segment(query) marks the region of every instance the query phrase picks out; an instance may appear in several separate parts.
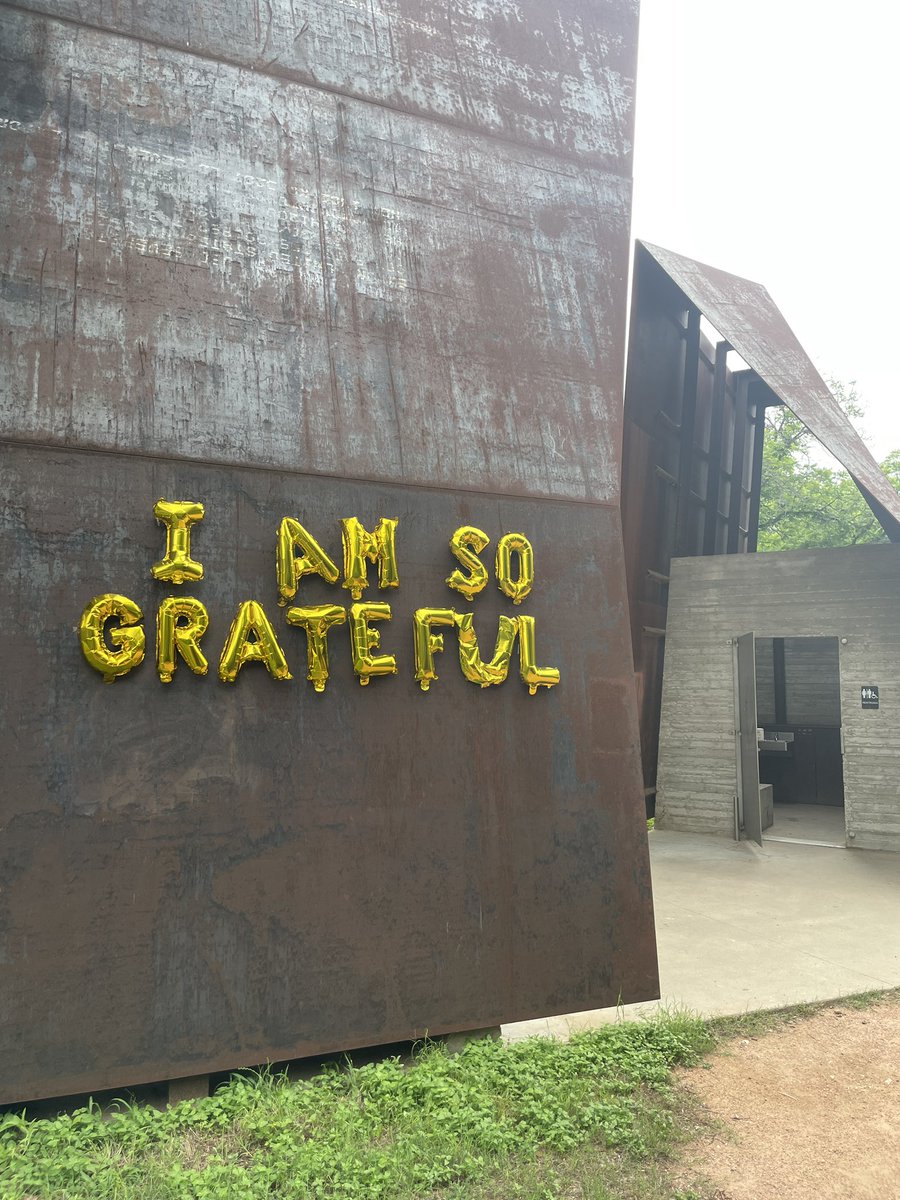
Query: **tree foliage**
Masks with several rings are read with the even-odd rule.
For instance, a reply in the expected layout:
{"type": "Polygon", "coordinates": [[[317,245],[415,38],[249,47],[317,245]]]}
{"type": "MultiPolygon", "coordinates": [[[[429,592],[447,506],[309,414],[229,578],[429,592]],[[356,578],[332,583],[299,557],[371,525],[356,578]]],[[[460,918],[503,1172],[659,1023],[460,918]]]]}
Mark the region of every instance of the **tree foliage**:
{"type": "MultiPolygon", "coordinates": [[[[816,458],[819,445],[811,433],[785,406],[767,409],[763,457],[758,549],[764,551],[855,545],[887,541],[880,525],[847,472],[822,465],[816,458]]],[[[831,381],[831,388],[849,418],[859,420],[864,413],[853,385],[843,385],[831,381]]],[[[900,489],[900,451],[894,451],[882,462],[882,468],[896,488],[900,489]]]]}

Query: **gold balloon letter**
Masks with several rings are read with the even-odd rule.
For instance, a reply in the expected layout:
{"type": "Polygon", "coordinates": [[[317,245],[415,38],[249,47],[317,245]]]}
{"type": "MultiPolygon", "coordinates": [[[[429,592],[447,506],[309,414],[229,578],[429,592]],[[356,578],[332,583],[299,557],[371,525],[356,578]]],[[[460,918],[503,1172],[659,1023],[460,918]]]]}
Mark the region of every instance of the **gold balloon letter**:
{"type": "Polygon", "coordinates": [[[245,663],[253,661],[262,661],[271,675],[277,680],[288,680],[292,679],[286,660],[270,623],[261,605],[253,601],[241,602],[228,634],[219,662],[219,677],[224,682],[234,682],[240,670],[245,663]]]}
{"type": "Polygon", "coordinates": [[[307,574],[318,574],[329,583],[333,584],[339,579],[339,569],[307,530],[296,520],[286,517],[280,523],[277,542],[277,578],[279,593],[279,604],[283,606],[295,596],[300,579],[307,574]]]}
{"type": "Polygon", "coordinates": [[[438,678],[434,668],[434,653],[444,651],[443,634],[431,634],[431,626],[454,626],[457,614],[453,610],[447,609],[424,608],[414,611],[414,640],[416,672],[415,677],[423,691],[428,691],[432,681],[438,678]]]}
{"type": "Polygon", "coordinates": [[[203,565],[190,557],[190,526],[204,517],[204,507],[201,503],[160,500],[154,506],[154,515],[166,528],[167,541],[165,558],[151,567],[152,576],[159,580],[181,585],[185,580],[198,581],[203,578],[203,565]]]}
{"type": "Polygon", "coordinates": [[[344,608],[336,605],[325,605],[303,608],[289,608],[285,615],[289,624],[304,628],[307,635],[308,669],[307,679],[312,682],[317,693],[324,691],[329,674],[329,666],[327,644],[327,632],[334,625],[346,622],[346,612],[344,608]]]}
{"type": "Polygon", "coordinates": [[[518,619],[501,615],[499,619],[499,630],[493,658],[489,663],[484,663],[480,656],[472,613],[457,614],[460,666],[466,679],[484,688],[503,683],[507,677],[510,660],[518,629],[518,619]]]}
{"type": "Polygon", "coordinates": [[[392,615],[390,607],[387,603],[352,604],[350,611],[350,631],[353,665],[361,686],[367,686],[372,677],[397,673],[396,657],[389,655],[373,656],[371,652],[380,648],[380,631],[370,628],[368,622],[376,620],[390,620],[392,615]]]}
{"type": "Polygon", "coordinates": [[[193,598],[176,596],[163,599],[157,612],[157,642],[156,646],[157,668],[161,682],[170,683],[177,665],[176,653],[180,655],[191,671],[200,675],[207,675],[208,663],[198,645],[209,624],[207,610],[201,602],[193,598]],[[183,618],[184,624],[178,624],[183,618]]]}
{"type": "Polygon", "coordinates": [[[379,588],[383,589],[400,586],[395,550],[395,533],[398,523],[396,519],[381,518],[373,534],[369,534],[355,517],[342,520],[342,534],[344,558],[344,582],[342,586],[350,591],[353,599],[359,602],[363,590],[368,586],[367,561],[379,563],[379,588]]]}
{"type": "Polygon", "coordinates": [[[488,571],[477,554],[490,543],[490,538],[480,529],[470,526],[464,526],[457,529],[450,538],[450,549],[459,562],[469,570],[469,576],[464,575],[460,570],[454,570],[446,580],[447,585],[471,599],[483,590],[488,581],[488,571]]]}
{"type": "Polygon", "coordinates": [[[530,543],[524,535],[516,533],[508,533],[500,539],[497,549],[495,566],[499,589],[517,605],[530,593],[534,578],[533,550],[530,543]],[[519,557],[519,574],[516,580],[512,580],[511,565],[511,555],[516,552],[519,557]]]}
{"type": "Polygon", "coordinates": [[[80,622],[79,637],[83,654],[90,665],[103,675],[104,682],[111,683],[117,678],[126,674],[141,663],[144,657],[145,635],[139,624],[143,617],[141,609],[129,598],[116,594],[105,594],[93,598],[84,609],[80,622]],[[106,622],[117,617],[121,625],[108,631],[109,640],[120,649],[111,650],[104,635],[106,622]]]}
{"type": "Polygon", "coordinates": [[[560,671],[555,668],[538,668],[535,664],[535,621],[533,617],[523,615],[518,618],[520,638],[520,675],[523,682],[528,685],[530,694],[534,696],[539,686],[552,687],[560,682],[560,671]]]}

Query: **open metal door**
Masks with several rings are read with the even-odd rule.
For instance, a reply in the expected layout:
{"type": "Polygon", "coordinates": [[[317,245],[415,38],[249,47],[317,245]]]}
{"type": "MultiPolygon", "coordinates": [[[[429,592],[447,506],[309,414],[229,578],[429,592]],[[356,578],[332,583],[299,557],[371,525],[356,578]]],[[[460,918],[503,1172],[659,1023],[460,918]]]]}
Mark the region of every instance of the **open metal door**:
{"type": "Polygon", "coordinates": [[[759,779],[759,757],[757,737],[757,708],[755,662],[755,640],[753,632],[734,639],[735,729],[737,780],[736,836],[751,839],[761,845],[763,824],[759,779]]]}

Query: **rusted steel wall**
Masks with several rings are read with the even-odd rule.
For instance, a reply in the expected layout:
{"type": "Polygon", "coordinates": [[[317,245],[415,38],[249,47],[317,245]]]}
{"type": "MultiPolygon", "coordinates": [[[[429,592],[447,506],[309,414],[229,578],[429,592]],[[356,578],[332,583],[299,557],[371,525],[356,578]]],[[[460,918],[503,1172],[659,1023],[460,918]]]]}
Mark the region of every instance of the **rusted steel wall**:
{"type": "MultiPolygon", "coordinates": [[[[5,238],[12,249],[7,320],[15,340],[4,415],[7,432],[23,438],[415,483],[614,502],[619,494],[616,458],[629,188],[625,120],[611,141],[596,127],[600,165],[498,139],[194,54],[6,10],[2,10],[6,109],[15,125],[4,132],[5,238]]],[[[618,5],[625,36],[633,34],[631,5],[618,5]]],[[[219,5],[194,5],[219,21],[219,5]]]]}
{"type": "Polygon", "coordinates": [[[754,482],[754,464],[761,455],[761,423],[766,404],[779,402],[753,371],[732,371],[727,362],[728,343],[713,344],[701,329],[701,313],[639,242],[636,249],[627,374],[622,486],[625,553],[635,670],[638,682],[643,768],[648,812],[652,812],[655,791],[670,563],[673,557],[755,550],[760,481],[754,482]]]}
{"type": "MultiPolygon", "coordinates": [[[[622,365],[636,3],[544,3],[244,5],[92,5],[0,7],[0,169],[3,175],[2,508],[0,757],[2,761],[0,1102],[133,1083],[653,996],[656,973],[618,503],[622,365]],[[346,629],[331,634],[331,678],[322,696],[305,681],[305,645],[275,604],[274,533],[282,516],[297,516],[339,560],[341,517],[398,517],[399,591],[366,593],[394,608],[381,636],[400,673],[361,689],[353,678],[346,629]],[[425,604],[474,611],[483,644],[493,644],[499,613],[518,613],[493,585],[471,603],[447,588],[449,534],[460,524],[527,533],[535,546],[536,586],[520,610],[536,617],[540,660],[561,670],[562,683],[531,698],[513,672],[503,687],[480,690],[460,676],[452,630],[428,695],[413,681],[411,613],[425,604]],[[155,608],[174,589],[150,578],[163,543],[151,510],[158,497],[201,500],[208,510],[192,541],[207,574],[188,590],[208,606],[210,675],[160,684],[152,664],[155,608]],[[146,614],[148,661],[110,687],[83,660],[75,631],[84,603],[104,590],[128,594],[146,614]],[[267,606],[295,678],[280,683],[251,663],[231,687],[215,679],[215,661],[238,602],[252,598],[267,606]]],[[[302,602],[344,604],[347,592],[305,579],[302,602]]]]}
{"type": "Polygon", "coordinates": [[[851,476],[891,541],[900,542],[900,495],[886,476],[823,379],[765,288],[760,284],[698,262],[649,243],[639,243],[640,249],[666,273],[688,302],[703,313],[770,390],[775,403],[785,403],[851,476]]]}

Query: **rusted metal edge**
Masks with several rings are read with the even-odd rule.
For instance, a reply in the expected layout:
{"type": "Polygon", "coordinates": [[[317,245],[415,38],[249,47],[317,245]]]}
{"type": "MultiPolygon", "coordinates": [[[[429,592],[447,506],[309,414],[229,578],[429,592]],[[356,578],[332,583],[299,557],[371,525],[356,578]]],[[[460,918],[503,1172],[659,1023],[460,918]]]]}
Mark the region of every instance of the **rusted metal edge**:
{"type": "Polygon", "coordinates": [[[760,284],[723,271],[646,242],[638,241],[636,255],[647,254],[666,274],[689,301],[705,315],[721,335],[835,458],[846,468],[890,540],[900,543],[900,497],[843,411],[766,289],[760,284]]]}

